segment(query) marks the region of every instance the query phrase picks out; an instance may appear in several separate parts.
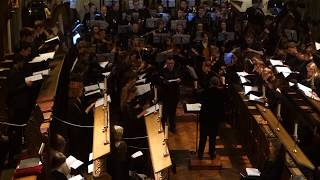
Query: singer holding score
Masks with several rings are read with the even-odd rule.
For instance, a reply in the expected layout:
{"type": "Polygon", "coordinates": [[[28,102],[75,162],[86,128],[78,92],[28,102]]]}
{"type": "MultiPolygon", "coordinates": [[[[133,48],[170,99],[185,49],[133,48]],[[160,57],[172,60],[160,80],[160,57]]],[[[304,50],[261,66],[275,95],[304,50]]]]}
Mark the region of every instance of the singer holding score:
{"type": "Polygon", "coordinates": [[[161,100],[163,104],[162,121],[163,127],[165,123],[165,122],[169,122],[169,130],[174,133],[175,133],[176,129],[176,110],[179,98],[180,87],[181,77],[181,73],[180,68],[176,63],[172,56],[168,56],[166,60],[166,63],[163,69],[162,69],[160,73],[161,85],[161,95],[160,100],[161,100]]]}

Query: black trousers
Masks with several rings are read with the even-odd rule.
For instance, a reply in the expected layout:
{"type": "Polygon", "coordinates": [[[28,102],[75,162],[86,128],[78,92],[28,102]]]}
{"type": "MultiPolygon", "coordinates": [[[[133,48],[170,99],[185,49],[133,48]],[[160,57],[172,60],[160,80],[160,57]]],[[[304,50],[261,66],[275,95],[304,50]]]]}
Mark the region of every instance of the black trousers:
{"type": "Polygon", "coordinates": [[[205,147],[207,139],[208,136],[209,138],[209,152],[210,156],[214,156],[215,152],[216,137],[217,135],[218,127],[219,125],[217,124],[208,126],[207,124],[200,123],[200,136],[198,152],[199,157],[202,157],[204,152],[205,147]]]}
{"type": "Polygon", "coordinates": [[[165,123],[165,122],[169,122],[169,125],[170,129],[175,129],[176,125],[176,110],[178,102],[178,100],[174,100],[176,99],[172,100],[164,100],[163,103],[162,120],[163,128],[165,123]]]}

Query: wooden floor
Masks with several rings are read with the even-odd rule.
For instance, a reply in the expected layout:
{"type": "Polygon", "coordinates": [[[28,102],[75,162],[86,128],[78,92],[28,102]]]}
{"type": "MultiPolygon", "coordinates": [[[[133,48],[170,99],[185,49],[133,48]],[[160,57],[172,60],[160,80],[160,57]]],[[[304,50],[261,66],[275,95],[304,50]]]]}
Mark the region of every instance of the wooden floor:
{"type": "MultiPolygon", "coordinates": [[[[244,152],[243,153],[242,145],[237,143],[237,139],[234,130],[228,123],[223,123],[220,128],[216,146],[217,154],[220,158],[222,165],[222,170],[190,170],[188,167],[190,158],[192,154],[191,151],[195,152],[196,148],[196,120],[197,116],[195,114],[185,113],[183,109],[183,104],[186,99],[182,97],[182,99],[178,106],[177,113],[177,130],[175,134],[169,132],[169,146],[171,150],[171,155],[173,160],[176,164],[176,174],[171,171],[170,175],[170,179],[175,180],[240,180],[240,172],[244,171],[246,167],[251,167],[250,161],[244,152]]],[[[208,142],[206,147],[205,152],[208,152],[208,142]]]]}

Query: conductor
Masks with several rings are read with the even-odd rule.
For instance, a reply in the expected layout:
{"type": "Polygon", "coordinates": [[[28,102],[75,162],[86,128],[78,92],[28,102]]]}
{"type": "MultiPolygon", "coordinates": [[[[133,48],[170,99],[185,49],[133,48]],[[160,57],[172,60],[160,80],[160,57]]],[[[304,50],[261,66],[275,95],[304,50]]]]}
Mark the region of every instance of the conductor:
{"type": "Polygon", "coordinates": [[[224,117],[224,113],[225,111],[224,106],[225,98],[225,94],[222,87],[221,89],[220,84],[219,77],[214,76],[210,79],[209,88],[204,90],[200,95],[200,101],[202,105],[201,107],[199,121],[200,119],[200,136],[198,154],[198,158],[201,160],[203,157],[204,150],[206,144],[207,136],[209,136],[209,150],[210,158],[213,159],[215,158],[215,145],[216,137],[218,129],[220,122],[224,117]]]}

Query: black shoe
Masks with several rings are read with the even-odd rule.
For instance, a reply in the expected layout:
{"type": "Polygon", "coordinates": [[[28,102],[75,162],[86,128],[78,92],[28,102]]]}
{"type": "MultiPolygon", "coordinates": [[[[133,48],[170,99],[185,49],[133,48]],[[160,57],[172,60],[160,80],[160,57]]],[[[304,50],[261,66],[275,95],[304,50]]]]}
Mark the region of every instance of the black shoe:
{"type": "Polygon", "coordinates": [[[203,154],[198,154],[198,159],[201,160],[203,159],[203,154]]]}
{"type": "Polygon", "coordinates": [[[175,128],[170,128],[169,131],[173,133],[176,133],[176,128],[174,127],[175,128]]]}
{"type": "Polygon", "coordinates": [[[210,153],[210,159],[212,160],[216,158],[216,153],[210,153]]]}

